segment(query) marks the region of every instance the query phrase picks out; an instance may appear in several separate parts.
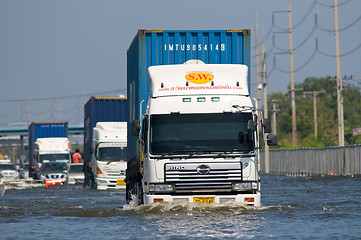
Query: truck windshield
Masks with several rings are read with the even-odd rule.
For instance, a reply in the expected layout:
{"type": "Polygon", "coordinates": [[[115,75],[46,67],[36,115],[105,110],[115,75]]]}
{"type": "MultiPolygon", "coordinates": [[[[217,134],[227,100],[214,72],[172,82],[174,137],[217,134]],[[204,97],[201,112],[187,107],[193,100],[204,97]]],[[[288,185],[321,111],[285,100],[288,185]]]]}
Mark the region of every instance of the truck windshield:
{"type": "Polygon", "coordinates": [[[181,114],[159,115],[151,115],[150,124],[150,152],[153,154],[173,154],[199,152],[218,152],[249,151],[254,150],[254,137],[253,132],[248,129],[248,121],[253,117],[251,113],[219,113],[215,114],[181,114]]]}
{"type": "Polygon", "coordinates": [[[54,162],[50,162],[42,164],[41,169],[40,167],[40,171],[44,172],[49,171],[66,171],[68,167],[67,167],[66,163],[54,162]]]}
{"type": "Polygon", "coordinates": [[[43,163],[45,161],[63,161],[70,162],[70,154],[65,153],[63,154],[57,153],[59,154],[43,154],[39,155],[39,159],[40,163],[43,163]]]}
{"type": "Polygon", "coordinates": [[[125,161],[127,156],[127,148],[125,147],[100,147],[98,151],[99,151],[98,156],[98,160],[101,161],[112,161],[110,162],[119,161],[125,161]]]}

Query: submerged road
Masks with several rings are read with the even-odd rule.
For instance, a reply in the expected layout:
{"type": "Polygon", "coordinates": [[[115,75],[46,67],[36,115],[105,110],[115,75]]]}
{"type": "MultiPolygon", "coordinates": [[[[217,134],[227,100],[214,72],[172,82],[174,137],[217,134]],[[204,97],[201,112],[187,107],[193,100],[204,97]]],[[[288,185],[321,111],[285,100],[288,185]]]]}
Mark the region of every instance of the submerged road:
{"type": "Polygon", "coordinates": [[[39,187],[28,186],[24,188],[9,189],[0,200],[0,213],[1,239],[158,239],[342,239],[361,239],[361,177],[338,177],[332,176],[311,178],[270,175],[262,175],[262,207],[254,208],[232,203],[219,205],[174,203],[157,204],[144,206],[133,206],[125,204],[125,191],[103,191],[88,189],[75,185],[54,186],[47,189],[43,186],[39,187]]]}

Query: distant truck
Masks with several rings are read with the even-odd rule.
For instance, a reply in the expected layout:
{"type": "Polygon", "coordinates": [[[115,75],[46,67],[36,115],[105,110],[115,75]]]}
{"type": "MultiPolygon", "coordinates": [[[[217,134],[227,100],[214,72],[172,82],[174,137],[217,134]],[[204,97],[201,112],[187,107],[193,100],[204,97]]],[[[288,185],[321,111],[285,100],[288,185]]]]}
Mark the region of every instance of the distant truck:
{"type": "Polygon", "coordinates": [[[84,186],[89,186],[96,189],[114,189],[125,188],[125,180],[127,145],[127,99],[122,97],[93,97],[85,104],[84,113],[84,152],[83,156],[84,160],[84,186]]]}
{"type": "Polygon", "coordinates": [[[97,189],[105,190],[109,188],[121,188],[125,189],[125,174],[127,163],[126,164],[127,150],[127,122],[98,122],[93,131],[93,140],[94,156],[92,159],[92,171],[94,175],[95,185],[97,189]]]}
{"type": "Polygon", "coordinates": [[[33,177],[34,179],[41,180],[45,177],[44,174],[41,174],[41,167],[43,163],[59,163],[63,165],[69,166],[71,159],[71,153],[70,142],[68,138],[68,122],[34,122],[30,124],[29,129],[29,176],[33,177]]]}
{"type": "MultiPolygon", "coordinates": [[[[260,158],[259,150],[260,146],[259,132],[264,133],[270,132],[270,122],[262,117],[261,111],[254,104],[250,96],[249,69],[250,59],[249,30],[217,31],[149,31],[141,30],[137,35],[128,51],[128,90],[129,108],[128,137],[128,161],[126,183],[127,190],[126,195],[128,202],[133,201],[139,204],[176,201],[195,203],[223,203],[231,201],[254,206],[261,206],[260,177],[258,173],[260,158]]],[[[269,135],[266,142],[270,145],[276,145],[277,137],[269,135]]]]}

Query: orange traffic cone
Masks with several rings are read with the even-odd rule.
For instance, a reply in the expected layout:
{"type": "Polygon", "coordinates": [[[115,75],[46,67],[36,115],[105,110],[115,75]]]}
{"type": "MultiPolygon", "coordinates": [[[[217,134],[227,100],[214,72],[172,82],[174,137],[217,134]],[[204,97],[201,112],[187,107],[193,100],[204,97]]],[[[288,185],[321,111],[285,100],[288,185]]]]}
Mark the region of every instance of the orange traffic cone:
{"type": "Polygon", "coordinates": [[[328,174],[331,175],[333,175],[332,169],[328,174]]]}
{"type": "Polygon", "coordinates": [[[47,189],[48,187],[63,183],[66,181],[63,180],[45,180],[46,186],[47,189]]]}

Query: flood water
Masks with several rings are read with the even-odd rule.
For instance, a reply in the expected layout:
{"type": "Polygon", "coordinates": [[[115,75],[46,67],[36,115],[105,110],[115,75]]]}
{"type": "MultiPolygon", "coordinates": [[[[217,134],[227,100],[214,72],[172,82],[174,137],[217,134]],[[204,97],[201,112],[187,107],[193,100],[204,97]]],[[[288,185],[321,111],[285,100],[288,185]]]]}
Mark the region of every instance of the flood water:
{"type": "Polygon", "coordinates": [[[125,191],[102,191],[86,189],[76,185],[53,186],[49,188],[41,187],[7,190],[5,194],[0,200],[0,239],[361,239],[361,177],[337,177],[333,176],[306,178],[270,175],[262,175],[262,207],[254,208],[232,203],[219,205],[201,205],[178,203],[168,203],[134,207],[125,204],[125,191]]]}

